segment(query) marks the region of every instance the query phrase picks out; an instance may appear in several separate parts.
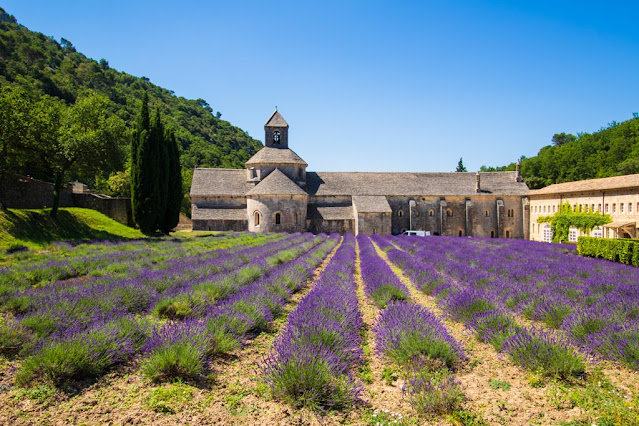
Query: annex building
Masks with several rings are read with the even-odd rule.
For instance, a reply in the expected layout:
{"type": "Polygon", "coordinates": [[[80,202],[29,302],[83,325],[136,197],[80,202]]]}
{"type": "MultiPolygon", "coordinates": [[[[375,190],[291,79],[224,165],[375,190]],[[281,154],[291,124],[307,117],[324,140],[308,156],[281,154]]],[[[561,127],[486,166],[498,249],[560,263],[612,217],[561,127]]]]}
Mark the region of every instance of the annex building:
{"type": "MultiPolygon", "coordinates": [[[[639,222],[639,174],[629,175],[554,184],[538,190],[534,190],[529,192],[531,215],[530,230],[530,240],[552,242],[552,230],[550,225],[546,223],[537,223],[538,218],[554,214],[562,204],[569,203],[574,211],[593,212],[598,212],[611,215],[612,222],[600,227],[593,229],[590,236],[604,238],[638,238],[639,230],[637,226],[639,222]]],[[[569,242],[576,242],[582,232],[576,228],[569,228],[569,242]]]]}
{"type": "Polygon", "coordinates": [[[519,169],[515,172],[464,173],[454,172],[433,173],[411,172],[394,173],[360,172],[319,172],[307,171],[308,164],[289,147],[288,132],[289,126],[277,109],[265,124],[265,146],[246,162],[246,169],[195,168],[191,189],[193,230],[272,232],[299,232],[304,231],[333,233],[397,234],[409,229],[428,231],[435,235],[469,236],[509,238],[528,238],[530,220],[528,201],[529,189],[520,177],[519,169]]]}

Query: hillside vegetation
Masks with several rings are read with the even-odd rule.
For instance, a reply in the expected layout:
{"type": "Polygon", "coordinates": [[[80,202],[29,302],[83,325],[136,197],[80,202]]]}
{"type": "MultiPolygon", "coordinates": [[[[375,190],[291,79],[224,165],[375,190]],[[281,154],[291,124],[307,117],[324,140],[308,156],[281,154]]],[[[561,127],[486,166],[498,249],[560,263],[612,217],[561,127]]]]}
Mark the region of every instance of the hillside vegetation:
{"type": "Polygon", "coordinates": [[[114,240],[146,237],[139,231],[126,226],[94,210],[78,208],[61,208],[56,219],[51,218],[47,210],[28,210],[28,209],[0,211],[0,252],[10,249],[17,249],[21,246],[33,249],[41,249],[51,242],[62,241],[95,240],[114,240]]]}
{"type": "MultiPolygon", "coordinates": [[[[221,119],[221,112],[215,110],[203,99],[192,100],[177,96],[170,90],[157,86],[144,77],[136,77],[110,67],[106,59],[94,60],[77,51],[71,42],[63,38],[59,41],[18,24],[15,18],[0,8],[0,87],[9,86],[19,87],[35,99],[45,96],[64,101],[69,108],[79,99],[93,95],[102,95],[108,99],[109,104],[106,108],[110,113],[122,119],[129,130],[135,126],[136,115],[144,92],[149,95],[149,106],[151,110],[159,109],[162,116],[167,118],[167,126],[174,130],[179,145],[184,185],[188,195],[193,167],[215,167],[242,168],[244,164],[262,145],[242,130],[221,119]]],[[[113,195],[127,195],[126,172],[129,163],[124,160],[118,169],[80,175],[66,175],[67,180],[80,179],[91,187],[113,195]]],[[[48,171],[28,164],[14,164],[13,170],[51,181],[48,171]]],[[[130,141],[128,136],[124,152],[127,157],[130,141]]]]}
{"type": "MultiPolygon", "coordinates": [[[[630,120],[619,123],[614,121],[607,126],[592,134],[584,133],[576,136],[563,133],[555,134],[552,139],[553,145],[543,146],[536,156],[528,158],[522,157],[521,173],[525,181],[531,189],[538,189],[552,184],[586,179],[599,178],[639,173],[639,116],[630,120]]],[[[482,166],[481,171],[496,171],[515,170],[515,163],[506,166],[498,167],[490,167],[482,166]]]]}

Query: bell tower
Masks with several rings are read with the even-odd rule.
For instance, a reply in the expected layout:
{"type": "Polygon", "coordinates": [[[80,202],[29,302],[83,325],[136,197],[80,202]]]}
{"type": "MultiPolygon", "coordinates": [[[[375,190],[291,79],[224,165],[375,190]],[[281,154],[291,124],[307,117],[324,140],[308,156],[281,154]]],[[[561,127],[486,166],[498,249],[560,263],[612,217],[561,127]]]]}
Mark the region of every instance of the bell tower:
{"type": "Polygon", "coordinates": [[[288,148],[288,130],[289,126],[282,116],[276,109],[267,121],[264,127],[265,131],[265,146],[275,148],[288,148]]]}

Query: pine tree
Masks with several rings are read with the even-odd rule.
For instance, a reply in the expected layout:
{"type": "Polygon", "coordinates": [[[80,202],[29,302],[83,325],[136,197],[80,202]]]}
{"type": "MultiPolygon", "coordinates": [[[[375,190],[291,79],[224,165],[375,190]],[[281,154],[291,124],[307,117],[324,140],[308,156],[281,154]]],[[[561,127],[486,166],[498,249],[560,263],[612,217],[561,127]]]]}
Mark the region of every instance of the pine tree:
{"type": "Polygon", "coordinates": [[[456,171],[457,172],[467,172],[467,170],[463,163],[461,156],[457,166],[456,171]]]}
{"type": "Polygon", "coordinates": [[[180,159],[175,133],[168,129],[165,135],[165,142],[167,150],[168,166],[168,180],[166,200],[167,200],[165,214],[160,226],[161,231],[168,234],[170,230],[174,228],[178,223],[181,204],[183,196],[182,189],[182,181],[180,159]]]}

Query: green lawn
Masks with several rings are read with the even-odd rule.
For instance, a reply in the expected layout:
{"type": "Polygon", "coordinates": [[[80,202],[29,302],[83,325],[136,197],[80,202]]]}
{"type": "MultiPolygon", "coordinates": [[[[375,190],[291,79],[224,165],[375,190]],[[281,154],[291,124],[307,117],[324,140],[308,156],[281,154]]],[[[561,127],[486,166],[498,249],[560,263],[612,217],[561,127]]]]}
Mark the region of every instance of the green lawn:
{"type": "Polygon", "coordinates": [[[0,211],[0,252],[21,245],[33,249],[42,249],[48,244],[55,241],[106,240],[141,238],[146,237],[140,231],[126,226],[94,210],[78,208],[64,208],[59,210],[57,219],[50,218],[49,209],[10,209],[6,212],[0,211]]]}

